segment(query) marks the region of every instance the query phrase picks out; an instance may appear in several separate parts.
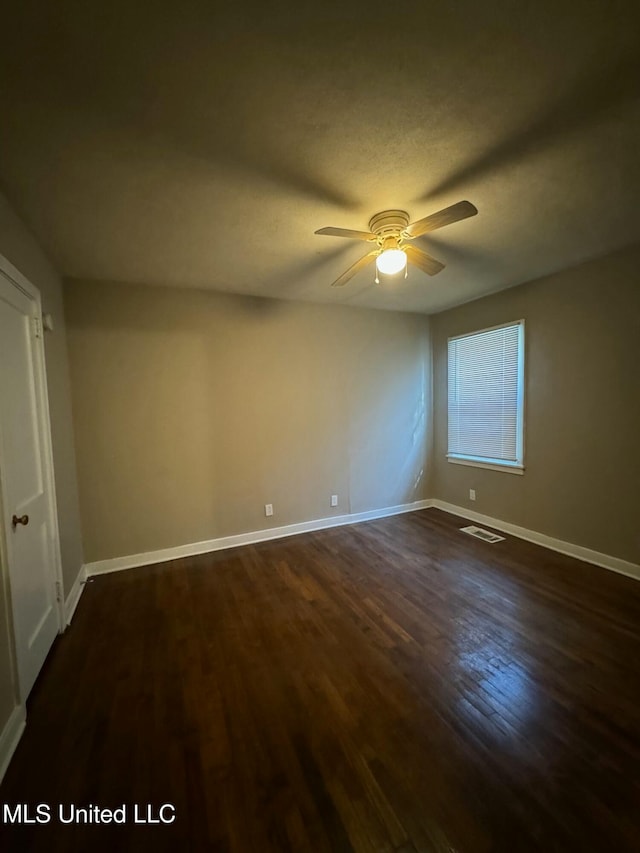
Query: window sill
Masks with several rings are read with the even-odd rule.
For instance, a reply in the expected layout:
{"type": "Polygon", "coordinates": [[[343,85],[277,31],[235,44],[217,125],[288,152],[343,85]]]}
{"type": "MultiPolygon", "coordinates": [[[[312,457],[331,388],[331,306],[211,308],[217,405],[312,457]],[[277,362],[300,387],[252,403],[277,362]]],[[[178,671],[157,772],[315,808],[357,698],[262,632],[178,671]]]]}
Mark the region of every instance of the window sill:
{"type": "Polygon", "coordinates": [[[511,474],[520,475],[524,475],[524,466],[517,463],[501,463],[488,461],[481,458],[447,455],[447,461],[454,464],[505,472],[511,474]]]}

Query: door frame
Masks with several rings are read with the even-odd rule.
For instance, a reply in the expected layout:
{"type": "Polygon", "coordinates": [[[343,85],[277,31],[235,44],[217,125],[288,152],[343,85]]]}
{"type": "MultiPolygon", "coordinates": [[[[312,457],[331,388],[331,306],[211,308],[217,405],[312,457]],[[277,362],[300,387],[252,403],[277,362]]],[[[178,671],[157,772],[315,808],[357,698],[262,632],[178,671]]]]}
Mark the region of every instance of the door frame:
{"type": "MultiPolygon", "coordinates": [[[[54,468],[44,342],[44,331],[42,319],[42,305],[40,292],[7,258],[0,254],[0,271],[11,284],[30,300],[32,321],[36,329],[36,333],[30,337],[38,413],[38,427],[42,453],[44,486],[47,497],[48,517],[51,534],[50,546],[53,563],[53,576],[51,580],[55,593],[58,634],[64,630],[64,587],[63,580],[54,468]]],[[[6,585],[10,591],[10,580],[9,563],[12,559],[10,539],[7,535],[7,504],[3,482],[2,458],[0,449],[0,507],[3,511],[0,534],[3,558],[7,560],[6,585]]],[[[25,702],[18,680],[16,687],[20,695],[20,701],[25,702]]],[[[13,605],[10,601],[12,629],[14,620],[13,605]]],[[[14,655],[18,654],[14,639],[14,655]]],[[[17,660],[13,663],[17,666],[17,660]]]]}

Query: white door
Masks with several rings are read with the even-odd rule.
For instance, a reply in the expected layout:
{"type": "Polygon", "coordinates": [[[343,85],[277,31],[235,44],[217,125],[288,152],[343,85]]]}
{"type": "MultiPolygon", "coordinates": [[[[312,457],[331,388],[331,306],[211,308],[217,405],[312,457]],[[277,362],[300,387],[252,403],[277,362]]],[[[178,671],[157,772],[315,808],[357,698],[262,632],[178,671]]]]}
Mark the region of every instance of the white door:
{"type": "Polygon", "coordinates": [[[21,286],[5,272],[5,261],[0,268],[0,482],[2,497],[3,532],[6,544],[21,701],[26,700],[60,626],[60,614],[56,593],[59,568],[58,540],[52,470],[50,464],[50,440],[38,293],[25,281],[21,286]]]}

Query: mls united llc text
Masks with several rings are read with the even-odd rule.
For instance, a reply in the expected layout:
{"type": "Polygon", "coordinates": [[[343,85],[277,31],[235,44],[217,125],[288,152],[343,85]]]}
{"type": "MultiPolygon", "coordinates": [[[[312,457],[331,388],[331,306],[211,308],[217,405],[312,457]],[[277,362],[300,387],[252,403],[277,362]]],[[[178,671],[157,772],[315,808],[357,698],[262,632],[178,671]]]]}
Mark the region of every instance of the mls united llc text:
{"type": "Polygon", "coordinates": [[[149,804],[123,804],[115,808],[103,808],[97,805],[79,806],[72,804],[60,804],[53,806],[43,803],[33,805],[24,803],[13,805],[5,803],[2,809],[2,823],[31,825],[44,824],[55,822],[62,824],[123,824],[128,823],[149,825],[154,824],[172,824],[176,818],[175,806],[168,803],[157,806],[149,804]]]}

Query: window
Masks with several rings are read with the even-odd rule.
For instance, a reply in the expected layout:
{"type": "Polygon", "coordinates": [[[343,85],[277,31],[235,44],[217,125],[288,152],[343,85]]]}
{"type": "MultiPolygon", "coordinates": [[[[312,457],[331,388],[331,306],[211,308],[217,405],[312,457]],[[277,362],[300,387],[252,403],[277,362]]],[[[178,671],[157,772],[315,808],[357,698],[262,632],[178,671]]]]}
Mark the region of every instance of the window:
{"type": "Polygon", "coordinates": [[[523,473],[524,328],[524,320],[448,339],[448,449],[447,458],[451,462],[523,473]]]}

